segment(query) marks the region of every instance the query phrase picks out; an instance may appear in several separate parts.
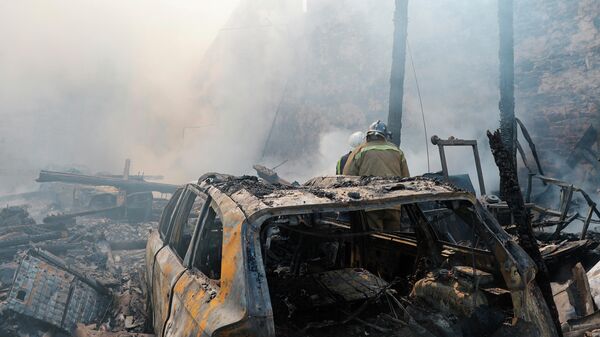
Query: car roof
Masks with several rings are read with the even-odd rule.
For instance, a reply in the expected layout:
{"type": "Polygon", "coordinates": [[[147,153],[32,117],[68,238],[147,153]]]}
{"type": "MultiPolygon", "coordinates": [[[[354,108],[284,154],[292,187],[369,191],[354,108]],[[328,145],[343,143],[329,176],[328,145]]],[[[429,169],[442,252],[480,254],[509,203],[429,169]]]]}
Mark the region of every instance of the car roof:
{"type": "Polygon", "coordinates": [[[438,180],[422,177],[405,178],[393,177],[389,178],[377,177],[331,176],[317,177],[300,186],[292,186],[276,184],[270,184],[254,176],[244,176],[238,177],[223,175],[211,175],[198,182],[199,187],[203,189],[215,189],[227,195],[234,200],[248,218],[255,218],[266,213],[273,215],[289,212],[301,212],[367,209],[380,207],[385,208],[386,204],[400,204],[431,201],[448,200],[467,200],[474,204],[475,200],[474,195],[449,184],[438,180]]]}

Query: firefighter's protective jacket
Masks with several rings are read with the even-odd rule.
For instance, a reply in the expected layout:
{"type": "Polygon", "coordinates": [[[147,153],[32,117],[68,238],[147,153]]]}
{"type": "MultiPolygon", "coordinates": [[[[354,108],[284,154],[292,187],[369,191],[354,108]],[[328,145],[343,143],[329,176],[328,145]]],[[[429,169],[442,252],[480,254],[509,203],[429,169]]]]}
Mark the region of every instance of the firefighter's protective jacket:
{"type": "Polygon", "coordinates": [[[406,160],[402,151],[395,145],[385,140],[375,140],[366,142],[355,149],[350,155],[343,171],[344,175],[363,176],[378,176],[389,177],[393,176],[406,177],[410,176],[406,160]]]}
{"type": "MultiPolygon", "coordinates": [[[[409,173],[407,163],[403,153],[396,145],[385,140],[376,140],[366,142],[355,149],[350,155],[343,171],[344,175],[363,176],[377,176],[390,177],[395,176],[404,177],[408,177],[409,173]]],[[[401,218],[401,212],[399,208],[398,210],[384,210],[370,211],[365,213],[368,225],[374,230],[397,231],[402,229],[401,218]]]]}
{"type": "Polygon", "coordinates": [[[343,173],[344,167],[345,167],[349,157],[352,152],[350,151],[341,157],[338,161],[336,167],[336,175],[342,175],[343,173]]]}

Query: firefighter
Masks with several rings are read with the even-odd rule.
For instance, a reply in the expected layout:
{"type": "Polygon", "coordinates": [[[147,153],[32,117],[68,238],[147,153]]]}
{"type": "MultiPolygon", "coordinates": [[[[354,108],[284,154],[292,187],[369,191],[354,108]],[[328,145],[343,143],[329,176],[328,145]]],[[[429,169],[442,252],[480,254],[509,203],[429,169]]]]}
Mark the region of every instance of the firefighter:
{"type": "MultiPolygon", "coordinates": [[[[361,145],[352,151],[344,168],[343,173],[347,175],[359,176],[408,177],[409,172],[406,160],[402,151],[394,144],[389,141],[391,134],[384,123],[379,120],[372,124],[366,134],[366,142],[361,145]]],[[[397,231],[403,229],[400,222],[401,214],[399,209],[397,210],[379,210],[366,212],[366,217],[369,227],[374,230],[391,231],[397,231]]]]}
{"type": "Polygon", "coordinates": [[[365,176],[374,176],[391,177],[395,176],[402,177],[409,177],[409,172],[406,160],[402,151],[394,144],[388,141],[392,134],[387,129],[387,125],[379,120],[371,125],[366,135],[366,142],[354,149],[349,156],[343,171],[344,175],[365,176]]]}
{"type": "Polygon", "coordinates": [[[352,152],[352,151],[363,143],[365,139],[364,133],[360,131],[355,132],[349,137],[348,142],[350,146],[351,150],[346,154],[341,157],[338,161],[336,167],[336,175],[342,175],[349,156],[352,152]]]}

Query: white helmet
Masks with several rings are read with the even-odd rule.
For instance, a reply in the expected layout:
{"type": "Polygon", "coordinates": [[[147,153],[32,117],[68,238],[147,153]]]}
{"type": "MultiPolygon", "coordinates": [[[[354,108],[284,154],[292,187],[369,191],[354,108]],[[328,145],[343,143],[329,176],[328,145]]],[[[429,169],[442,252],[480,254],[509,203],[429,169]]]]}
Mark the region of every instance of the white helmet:
{"type": "Polygon", "coordinates": [[[362,144],[365,140],[365,134],[361,131],[357,131],[350,136],[348,140],[350,147],[353,149],[357,147],[362,144]]]}

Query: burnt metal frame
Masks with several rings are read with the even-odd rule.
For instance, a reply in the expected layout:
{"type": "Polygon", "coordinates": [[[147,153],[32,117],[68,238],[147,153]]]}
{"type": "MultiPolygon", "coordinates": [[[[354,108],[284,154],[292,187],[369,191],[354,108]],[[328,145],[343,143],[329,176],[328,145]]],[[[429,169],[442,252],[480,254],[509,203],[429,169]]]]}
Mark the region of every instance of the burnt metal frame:
{"type": "MultiPolygon", "coordinates": [[[[309,214],[313,212],[366,210],[388,208],[394,206],[409,204],[422,201],[449,200],[461,200],[468,201],[474,205],[475,213],[480,223],[474,228],[477,234],[486,242],[499,266],[499,270],[513,296],[513,304],[516,317],[526,317],[539,328],[543,327],[547,328],[550,320],[549,311],[541,307],[543,300],[539,295],[539,288],[533,283],[525,283],[535,278],[536,268],[530,257],[510,237],[500,226],[497,221],[471,194],[461,193],[453,193],[453,195],[437,195],[421,196],[414,198],[408,197],[355,203],[345,204],[333,203],[325,206],[319,205],[285,206],[267,208],[259,210],[251,214],[247,214],[248,220],[258,233],[266,219],[271,217],[298,214],[309,214]],[[532,299],[536,304],[527,306],[521,306],[524,297],[532,299]],[[531,308],[542,309],[538,312],[533,312],[531,308]]],[[[452,247],[474,256],[480,251],[479,249],[456,246],[444,243],[443,248],[452,247]]],[[[260,252],[260,234],[256,234],[253,239],[255,250],[260,252]]],[[[404,239],[400,237],[396,238],[392,236],[383,234],[372,234],[373,236],[385,238],[392,241],[404,239]]],[[[487,255],[491,252],[482,252],[481,255],[487,255]]],[[[557,336],[554,332],[547,336],[557,336]]],[[[417,242],[413,239],[412,243],[416,246],[417,242]]]]}
{"type": "MultiPolygon", "coordinates": [[[[213,279],[208,275],[207,275],[196,266],[197,261],[196,261],[198,250],[202,248],[200,246],[208,243],[201,240],[202,236],[206,229],[208,218],[211,211],[215,213],[216,216],[222,219],[223,215],[219,207],[209,194],[203,206],[197,222],[195,228],[184,262],[184,266],[188,269],[193,269],[204,275],[209,279],[218,281],[220,279],[213,279]]],[[[221,235],[223,235],[223,231],[221,229],[221,235]]],[[[223,248],[221,245],[221,255],[223,248]]],[[[221,266],[223,265],[223,261],[221,261],[221,266]]],[[[215,217],[212,221],[216,221],[215,217]]]]}
{"type": "Polygon", "coordinates": [[[597,207],[597,205],[586,192],[582,189],[573,185],[560,180],[539,175],[536,177],[546,184],[558,186],[561,190],[560,211],[559,222],[553,236],[555,237],[574,220],[577,219],[582,220],[584,224],[580,236],[581,240],[585,239],[589,226],[592,221],[592,218],[595,213],[600,220],[600,212],[597,207]],[[589,208],[585,218],[582,217],[577,213],[567,217],[572,201],[574,191],[580,193],[587,203],[589,208]]]}
{"type": "MultiPolygon", "coordinates": [[[[513,297],[513,303],[516,317],[523,318],[546,331],[548,327],[548,314],[539,297],[539,289],[526,281],[535,278],[535,268],[531,260],[503,230],[493,217],[482,207],[472,194],[461,191],[450,193],[432,193],[428,195],[407,195],[376,200],[364,200],[360,203],[336,202],[327,204],[285,205],[263,208],[258,207],[246,208],[240,203],[240,198],[253,196],[248,193],[237,193],[233,197],[226,194],[209,182],[204,182],[199,186],[191,183],[195,188],[206,192],[220,205],[219,209],[227,214],[234,209],[240,210],[227,221],[240,221],[235,230],[245,239],[241,241],[243,251],[240,260],[235,260],[243,265],[244,272],[237,275],[245,280],[238,280],[246,285],[246,292],[230,296],[247,296],[249,315],[244,318],[239,328],[245,332],[252,327],[256,328],[263,327],[266,336],[275,336],[273,322],[269,318],[270,298],[266,287],[259,285],[267,278],[262,267],[262,262],[259,232],[264,220],[279,215],[333,211],[365,210],[429,200],[465,200],[474,205],[476,215],[482,222],[474,228],[477,232],[481,232],[483,239],[494,247],[493,252],[495,259],[502,267],[500,271],[513,297]],[[527,306],[522,305],[526,296],[529,300],[527,306]]],[[[476,253],[475,249],[464,249],[468,253],[476,253]]],[[[220,310],[216,305],[211,311],[220,310]]],[[[549,336],[555,336],[552,332],[549,336]]]]}
{"type": "Polygon", "coordinates": [[[160,237],[163,241],[167,242],[170,236],[173,223],[174,222],[180,199],[184,192],[185,188],[180,188],[174,192],[168,204],[164,208],[159,221],[158,229],[160,237]]]}
{"type": "MultiPolygon", "coordinates": [[[[173,216],[169,224],[169,231],[165,241],[163,241],[165,245],[170,247],[181,262],[183,263],[186,254],[181,255],[176,246],[182,243],[178,241],[174,241],[174,234],[177,234],[181,237],[176,239],[180,241],[183,237],[183,229],[193,206],[195,199],[200,195],[192,188],[188,187],[183,192],[179,199],[175,208],[173,216]],[[176,228],[179,232],[175,232],[176,228]]],[[[186,253],[188,247],[186,247],[186,253]]]]}
{"type": "Polygon", "coordinates": [[[441,139],[435,134],[431,139],[432,144],[438,146],[442,168],[443,175],[447,180],[449,177],[446,156],[444,147],[449,146],[468,146],[472,147],[475,162],[480,190],[481,195],[485,195],[486,193],[481,164],[478,148],[477,141],[475,140],[466,140],[454,138],[450,138],[446,140],[441,139]]]}

